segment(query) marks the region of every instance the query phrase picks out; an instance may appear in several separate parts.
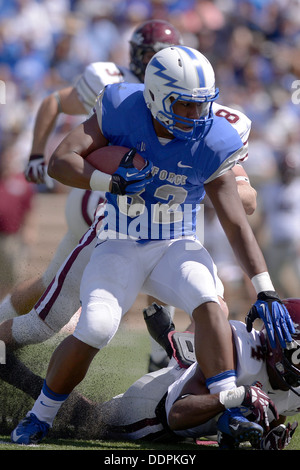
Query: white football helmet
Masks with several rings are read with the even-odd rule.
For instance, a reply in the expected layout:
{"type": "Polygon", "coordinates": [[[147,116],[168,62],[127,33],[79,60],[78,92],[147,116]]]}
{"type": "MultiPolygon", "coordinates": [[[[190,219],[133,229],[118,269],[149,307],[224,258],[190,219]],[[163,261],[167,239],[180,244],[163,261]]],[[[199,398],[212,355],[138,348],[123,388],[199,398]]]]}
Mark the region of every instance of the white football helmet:
{"type": "Polygon", "coordinates": [[[213,114],[211,109],[212,103],[218,96],[219,90],[215,88],[215,76],[214,71],[209,61],[198,50],[183,46],[170,46],[156,53],[152,58],[146,68],[145,79],[144,98],[154,118],[162,124],[170,132],[176,137],[180,139],[195,140],[201,138],[206,135],[211,126],[213,118],[213,114]],[[193,119],[183,118],[173,112],[173,106],[178,101],[183,101],[203,103],[202,113],[200,119],[193,119]],[[190,126],[188,130],[181,129],[175,124],[180,122],[190,126]]]}

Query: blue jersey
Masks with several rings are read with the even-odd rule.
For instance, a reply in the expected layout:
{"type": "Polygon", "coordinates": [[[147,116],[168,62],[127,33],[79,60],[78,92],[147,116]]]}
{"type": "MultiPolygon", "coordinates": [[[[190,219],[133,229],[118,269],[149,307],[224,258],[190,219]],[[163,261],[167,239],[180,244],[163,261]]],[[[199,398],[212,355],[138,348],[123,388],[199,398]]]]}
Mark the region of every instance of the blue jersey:
{"type": "Polygon", "coordinates": [[[147,185],[143,191],[133,196],[118,196],[107,193],[108,202],[104,229],[119,233],[121,237],[128,236],[139,239],[169,239],[196,234],[196,213],[205,194],[204,184],[219,176],[234,166],[239,159],[243,147],[243,143],[238,133],[225,118],[215,116],[210,130],[206,137],[197,141],[187,141],[174,138],[164,145],[159,140],[154,130],[151,113],[145,103],[143,95],[144,84],[121,83],[107,86],[99,98],[95,108],[102,133],[109,140],[110,144],[128,147],[135,147],[140,155],[153,162],[153,182],[147,185]]]}

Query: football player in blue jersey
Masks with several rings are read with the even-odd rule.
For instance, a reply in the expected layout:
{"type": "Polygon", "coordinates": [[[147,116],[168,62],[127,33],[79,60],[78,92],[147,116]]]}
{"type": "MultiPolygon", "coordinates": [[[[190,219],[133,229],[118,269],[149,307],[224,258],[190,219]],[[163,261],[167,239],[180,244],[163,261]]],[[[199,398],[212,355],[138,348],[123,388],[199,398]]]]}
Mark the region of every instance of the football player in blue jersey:
{"type": "MultiPolygon", "coordinates": [[[[154,54],[163,48],[175,44],[182,44],[182,37],[178,30],[167,21],[155,19],[144,22],[135,28],[130,38],[130,58],[129,68],[120,66],[112,62],[95,62],[87,66],[74,85],[64,88],[45,97],[39,108],[34,125],[31,155],[25,170],[25,175],[28,180],[35,183],[45,183],[49,181],[47,173],[47,161],[44,157],[46,145],[60,115],[89,115],[92,111],[99,92],[108,84],[125,82],[139,83],[143,82],[146,65],[154,54]]],[[[66,213],[67,231],[60,243],[53,258],[44,273],[34,278],[28,278],[17,285],[0,303],[0,322],[28,313],[43,294],[46,288],[52,280],[61,264],[61,260],[66,258],[72,251],[92,223],[94,213],[99,203],[105,197],[102,192],[72,188],[68,195],[66,205],[66,213]]],[[[149,369],[162,366],[167,358],[151,339],[151,354],[149,362],[149,369]]],[[[71,308],[60,308],[60,319],[51,318],[51,327],[53,334],[61,328],[62,323],[68,323],[74,312],[71,308]]],[[[24,326],[12,321],[15,335],[24,331],[24,326]]],[[[39,333],[39,342],[47,340],[45,333],[41,329],[39,333]]],[[[247,119],[241,133],[246,139],[247,119]]],[[[78,291],[81,277],[80,273],[76,275],[78,281],[78,291]]],[[[6,336],[5,342],[8,346],[10,341],[6,336]]],[[[170,311],[174,312],[174,308],[170,306],[170,311]]],[[[46,316],[49,323],[50,316],[46,316]]],[[[155,299],[149,299],[149,303],[155,299]]],[[[27,329],[31,332],[31,326],[27,329]]]]}
{"type": "MultiPolygon", "coordinates": [[[[140,291],[187,312],[195,320],[195,352],[210,394],[237,388],[230,326],[220,306],[217,293],[217,277],[214,263],[198,236],[200,232],[195,220],[199,206],[206,192],[210,198],[235,254],[242,267],[251,280],[258,296],[247,317],[247,327],[250,332],[254,321],[258,316],[264,321],[271,343],[275,345],[275,334],[279,337],[282,347],[290,345],[294,328],[287,310],[278,297],[271,281],[264,258],[250,227],[238,193],[232,167],[244,157],[243,143],[237,131],[224,116],[213,112],[212,104],[218,96],[213,69],[208,60],[196,50],[182,46],[173,46],[156,53],[147,66],[144,85],[123,83],[107,86],[100,95],[93,115],[69,134],[56,149],[49,162],[49,175],[66,185],[106,192],[107,204],[104,218],[98,234],[99,240],[83,275],[80,292],[82,312],[74,334],[68,337],[58,346],[51,359],[42,391],[28,415],[12,433],[12,441],[19,443],[37,442],[46,435],[61,405],[70,393],[84,377],[96,353],[110,342],[118,328],[122,317],[131,307],[140,291]],[[117,171],[112,175],[105,174],[91,166],[85,159],[89,153],[109,144],[132,148],[123,158],[117,171]],[[145,167],[138,172],[133,166],[132,161],[136,149],[146,160],[145,167]]],[[[263,430],[253,426],[236,410],[224,417],[222,426],[229,430],[231,421],[242,435],[253,433],[253,438],[263,430]]]]}

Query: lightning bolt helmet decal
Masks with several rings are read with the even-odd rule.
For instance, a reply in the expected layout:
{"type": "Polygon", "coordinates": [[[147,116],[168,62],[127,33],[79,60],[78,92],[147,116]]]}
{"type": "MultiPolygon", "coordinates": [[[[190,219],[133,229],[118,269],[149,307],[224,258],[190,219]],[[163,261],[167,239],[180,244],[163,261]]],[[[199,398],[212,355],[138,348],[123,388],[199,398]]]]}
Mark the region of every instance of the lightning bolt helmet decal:
{"type": "Polygon", "coordinates": [[[146,103],[155,119],[161,123],[171,133],[176,137],[180,139],[193,140],[201,138],[205,136],[209,130],[212,124],[213,116],[211,109],[211,104],[217,97],[219,92],[215,87],[215,77],[213,69],[209,61],[198,50],[183,46],[171,46],[160,51],[153,56],[146,69],[144,95],[146,103]],[[174,114],[173,110],[174,104],[178,101],[195,102],[203,104],[203,112],[198,119],[191,119],[174,114]],[[179,123],[184,124],[184,127],[179,125],[179,123]]]}

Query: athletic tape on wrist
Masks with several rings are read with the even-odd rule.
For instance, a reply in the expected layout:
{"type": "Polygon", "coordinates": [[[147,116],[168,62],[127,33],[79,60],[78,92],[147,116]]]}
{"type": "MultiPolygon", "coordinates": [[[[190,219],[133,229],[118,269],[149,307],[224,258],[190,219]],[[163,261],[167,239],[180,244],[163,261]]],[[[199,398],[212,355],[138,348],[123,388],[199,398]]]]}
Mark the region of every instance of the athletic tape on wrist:
{"type": "Polygon", "coordinates": [[[90,183],[90,188],[95,191],[101,191],[108,192],[110,188],[111,176],[111,175],[102,172],[98,170],[95,170],[92,174],[90,180],[89,185],[90,183]]]}
{"type": "Polygon", "coordinates": [[[263,291],[275,291],[274,287],[271,280],[268,272],[264,272],[258,274],[253,277],[252,277],[251,281],[255,289],[257,294],[263,291]]]}
{"type": "Polygon", "coordinates": [[[223,404],[226,409],[230,408],[239,407],[242,403],[244,399],[245,395],[245,388],[244,386],[240,386],[233,389],[221,391],[219,394],[219,400],[221,404],[223,404]]]}

